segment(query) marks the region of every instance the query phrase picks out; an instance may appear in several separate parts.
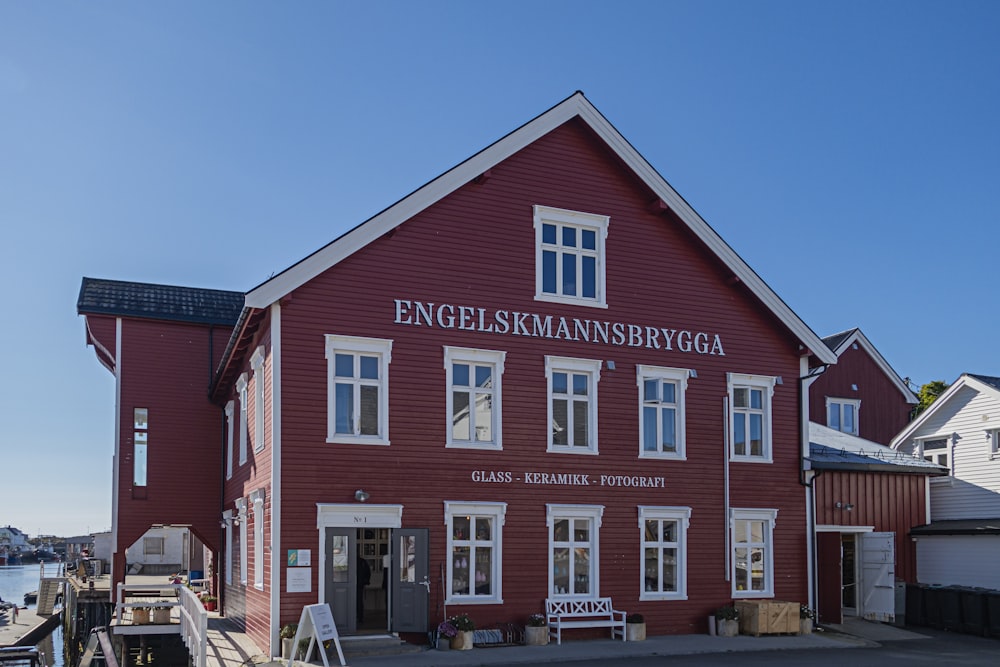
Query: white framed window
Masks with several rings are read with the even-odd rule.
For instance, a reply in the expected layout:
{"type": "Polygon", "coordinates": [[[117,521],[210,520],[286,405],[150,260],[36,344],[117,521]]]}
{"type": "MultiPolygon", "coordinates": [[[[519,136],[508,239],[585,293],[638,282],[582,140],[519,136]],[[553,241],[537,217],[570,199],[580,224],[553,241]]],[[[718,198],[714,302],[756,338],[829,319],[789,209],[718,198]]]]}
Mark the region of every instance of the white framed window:
{"type": "Polygon", "coordinates": [[[691,512],[690,507],[669,507],[639,506],[639,524],[641,539],[641,567],[640,600],[686,600],[686,567],[687,563],[686,538],[691,512]]]}
{"type": "MultiPolygon", "coordinates": [[[[951,437],[933,437],[918,440],[919,450],[919,456],[928,461],[940,466],[946,467],[952,469],[951,437]]],[[[933,477],[931,481],[935,481],[933,477]]]]}
{"type": "Polygon", "coordinates": [[[257,348],[251,359],[251,366],[253,371],[254,383],[254,451],[258,452],[264,448],[265,411],[264,348],[262,346],[257,348]]]}
{"type": "Polygon", "coordinates": [[[1000,458],[1000,429],[991,429],[986,432],[988,447],[989,460],[1000,458]]]}
{"type": "Polygon", "coordinates": [[[147,487],[148,475],[148,408],[134,408],[133,463],[133,485],[137,487],[147,487]]]}
{"type": "Polygon", "coordinates": [[[250,500],[252,504],[253,524],[254,556],[254,587],[263,591],[264,585],[264,490],[258,490],[251,493],[250,500]]]}
{"type": "Polygon", "coordinates": [[[599,598],[599,529],[601,525],[604,507],[599,505],[577,505],[547,504],[547,523],[549,534],[549,598],[599,598]]]}
{"type": "Polygon", "coordinates": [[[152,555],[162,556],[165,555],[165,537],[143,537],[143,554],[147,556],[152,555]]]}
{"type": "Polygon", "coordinates": [[[597,389],[602,361],[545,356],[548,400],[548,418],[549,430],[547,451],[598,454],[597,419],[597,389]]]}
{"type": "Polygon", "coordinates": [[[448,533],[447,604],[502,603],[502,534],[507,504],[500,502],[461,502],[445,501],[445,522],[448,533]]]}
{"type": "Polygon", "coordinates": [[[733,509],[731,511],[731,570],[732,594],[733,598],[758,597],[774,597],[774,577],[773,530],[778,510],[770,509],[733,509]]]}
{"type": "Polygon", "coordinates": [[[607,307],[605,276],[605,245],[609,224],[609,216],[599,215],[543,206],[534,205],[534,222],[536,241],[536,300],[601,307],[607,307]]]}
{"type": "Polygon", "coordinates": [[[771,445],[772,423],[771,407],[774,388],[778,378],[769,376],[761,376],[730,373],[728,377],[728,386],[730,409],[730,446],[731,459],[735,461],[764,462],[770,463],[772,459],[772,449],[771,445]]]}
{"type": "Polygon", "coordinates": [[[832,429],[853,435],[859,435],[858,418],[861,400],[851,399],[826,397],[827,415],[827,426],[832,429]]]}
{"type": "Polygon", "coordinates": [[[328,426],[327,441],[333,443],[347,443],[389,445],[388,393],[392,340],[344,336],[328,334],[326,338],[326,356],[328,363],[328,426]]]}
{"type": "Polygon", "coordinates": [[[225,584],[232,585],[233,579],[232,575],[234,563],[233,555],[233,514],[232,510],[226,510],[222,516],[225,532],[225,584]]]}
{"type": "Polygon", "coordinates": [[[234,444],[234,425],[233,421],[235,408],[234,401],[230,400],[225,404],[225,414],[227,426],[226,472],[226,479],[232,478],[233,466],[234,444]]]}
{"type": "Polygon", "coordinates": [[[242,373],[237,380],[236,385],[240,405],[239,428],[239,464],[241,465],[247,462],[248,418],[248,381],[246,373],[242,373]]]}
{"type": "Polygon", "coordinates": [[[236,520],[239,527],[239,570],[240,574],[239,579],[241,585],[246,586],[248,578],[248,551],[247,506],[246,499],[240,498],[235,501],[237,512],[236,520]]]}
{"type": "Polygon", "coordinates": [[[640,435],[639,456],[643,458],[658,458],[685,459],[685,393],[691,370],[643,365],[637,365],[637,381],[639,392],[639,429],[640,435]]]}
{"type": "Polygon", "coordinates": [[[505,352],[444,346],[444,363],[446,371],[448,424],[446,446],[502,450],[502,414],[501,410],[502,386],[505,352]]]}

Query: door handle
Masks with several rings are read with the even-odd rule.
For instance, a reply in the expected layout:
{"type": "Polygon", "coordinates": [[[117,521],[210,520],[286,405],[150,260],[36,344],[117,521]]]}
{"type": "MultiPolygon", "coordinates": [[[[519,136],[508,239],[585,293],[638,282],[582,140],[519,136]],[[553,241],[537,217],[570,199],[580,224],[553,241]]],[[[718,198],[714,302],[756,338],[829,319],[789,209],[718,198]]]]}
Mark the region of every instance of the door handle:
{"type": "Polygon", "coordinates": [[[430,585],[431,583],[428,576],[426,575],[425,575],[422,581],[418,582],[419,584],[425,586],[429,595],[430,592],[430,585]]]}

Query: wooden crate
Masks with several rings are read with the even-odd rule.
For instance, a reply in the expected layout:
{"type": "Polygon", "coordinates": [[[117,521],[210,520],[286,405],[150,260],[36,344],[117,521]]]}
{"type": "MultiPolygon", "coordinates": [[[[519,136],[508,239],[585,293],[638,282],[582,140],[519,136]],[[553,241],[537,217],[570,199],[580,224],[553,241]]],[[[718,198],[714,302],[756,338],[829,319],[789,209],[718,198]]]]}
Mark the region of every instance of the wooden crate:
{"type": "Polygon", "coordinates": [[[739,612],[739,624],[741,634],[747,634],[757,636],[764,634],[799,634],[799,604],[794,602],[788,602],[769,600],[741,600],[734,603],[739,612]]]}

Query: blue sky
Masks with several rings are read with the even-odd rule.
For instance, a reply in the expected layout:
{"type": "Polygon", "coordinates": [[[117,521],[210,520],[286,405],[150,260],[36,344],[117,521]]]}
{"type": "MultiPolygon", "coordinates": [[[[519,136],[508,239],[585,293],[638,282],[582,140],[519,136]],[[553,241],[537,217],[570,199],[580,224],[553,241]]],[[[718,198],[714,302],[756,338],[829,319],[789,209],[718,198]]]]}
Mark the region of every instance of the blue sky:
{"type": "Polygon", "coordinates": [[[82,276],[237,290],[249,290],[579,89],[820,336],[859,326],[899,373],[919,384],[971,372],[999,375],[996,252],[1000,242],[1000,48],[1000,3],[895,1],[509,2],[179,2],[4,2],[0,6],[0,281],[5,295],[0,340],[6,356],[0,391],[0,447],[4,469],[0,522],[35,533],[76,534],[109,528],[114,398],[112,378],[87,347],[75,304],[82,276]]]}

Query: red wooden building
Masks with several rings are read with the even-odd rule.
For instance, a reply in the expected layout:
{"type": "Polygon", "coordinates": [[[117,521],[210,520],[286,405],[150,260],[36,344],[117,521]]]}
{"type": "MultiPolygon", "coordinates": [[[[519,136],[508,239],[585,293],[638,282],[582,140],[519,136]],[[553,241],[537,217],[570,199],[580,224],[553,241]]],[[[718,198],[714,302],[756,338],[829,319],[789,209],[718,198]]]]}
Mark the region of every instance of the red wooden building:
{"type": "MultiPolygon", "coordinates": [[[[169,455],[195,462],[211,492],[199,493],[199,527],[226,526],[218,550],[225,614],[242,619],[258,645],[274,647],[279,626],[297,620],[304,604],[329,602],[342,633],[394,632],[419,638],[449,614],[468,613],[480,627],[524,620],[551,599],[613,598],[615,608],[643,614],[653,634],[703,632],[709,611],[737,597],[809,601],[808,494],[799,471],[808,452],[806,395],[799,377],[837,358],[579,92],[245,295],[242,311],[229,326],[201,323],[186,350],[147,351],[149,369],[119,376],[121,415],[148,408],[150,440],[161,415],[197,433],[170,441],[169,455]],[[187,392],[134,397],[126,384],[164,378],[187,392]]],[[[150,444],[148,495],[194,480],[153,477],[155,449],[150,444]]],[[[119,527],[152,520],[118,497],[119,527]]],[[[151,333],[179,331],[187,323],[149,322],[151,333]]],[[[102,359],[112,339],[110,332],[90,337],[102,359]]],[[[120,460],[130,455],[135,441],[119,438],[120,460]]],[[[88,321],[105,318],[81,307],[88,321]]]]}
{"type": "Polygon", "coordinates": [[[929,477],[946,474],[946,470],[924,460],[894,451],[887,444],[908,422],[917,397],[858,328],[823,338],[839,361],[814,378],[810,387],[810,452],[807,477],[814,492],[814,509],[816,536],[817,606],[820,622],[841,623],[845,614],[890,622],[895,614],[894,588],[897,581],[916,582],[916,551],[908,531],[927,522],[929,477]]]}

